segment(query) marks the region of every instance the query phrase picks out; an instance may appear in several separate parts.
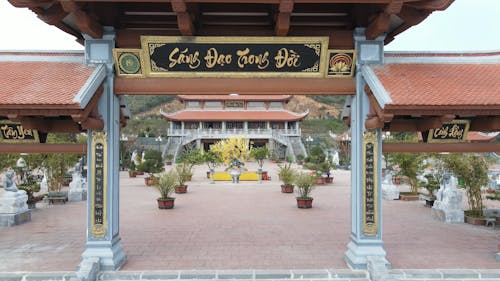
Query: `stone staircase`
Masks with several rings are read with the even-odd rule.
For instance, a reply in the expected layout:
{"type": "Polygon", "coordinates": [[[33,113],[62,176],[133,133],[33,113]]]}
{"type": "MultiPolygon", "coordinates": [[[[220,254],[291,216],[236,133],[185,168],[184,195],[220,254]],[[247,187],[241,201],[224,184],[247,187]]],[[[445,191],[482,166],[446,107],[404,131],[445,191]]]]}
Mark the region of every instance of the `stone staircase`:
{"type": "Polygon", "coordinates": [[[169,137],[166,145],[165,146],[163,153],[163,156],[164,160],[166,155],[170,154],[174,155],[173,161],[175,162],[176,159],[178,155],[177,155],[179,151],[182,144],[182,137],[179,137],[175,136],[173,137],[169,137]]]}

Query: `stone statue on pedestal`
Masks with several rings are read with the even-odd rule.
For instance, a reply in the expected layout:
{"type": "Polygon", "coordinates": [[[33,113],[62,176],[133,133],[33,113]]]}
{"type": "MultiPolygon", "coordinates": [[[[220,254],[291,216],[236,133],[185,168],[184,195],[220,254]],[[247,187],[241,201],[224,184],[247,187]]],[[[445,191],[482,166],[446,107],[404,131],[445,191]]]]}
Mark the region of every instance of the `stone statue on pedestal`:
{"type": "Polygon", "coordinates": [[[449,174],[445,174],[442,178],[441,182],[441,186],[436,195],[436,200],[433,205],[431,214],[433,218],[446,222],[451,223],[464,223],[464,212],[462,208],[462,193],[456,188],[457,184],[457,179],[449,174]]]}
{"type": "Polygon", "coordinates": [[[26,191],[22,190],[18,190],[15,181],[15,174],[14,170],[10,169],[5,173],[5,190],[4,194],[0,198],[0,226],[12,226],[26,222],[31,220],[31,211],[28,207],[27,203],[28,197],[26,191]]]}
{"type": "Polygon", "coordinates": [[[80,162],[77,162],[74,167],[74,169],[72,175],[72,180],[70,183],[69,187],[70,187],[68,195],[68,201],[79,201],[86,200],[87,187],[86,180],[86,179],[82,177],[81,172],[82,171],[80,162]]]}
{"type": "Polygon", "coordinates": [[[382,198],[386,200],[395,200],[399,199],[399,191],[396,186],[392,182],[392,172],[388,170],[386,170],[385,176],[383,180],[381,185],[382,189],[382,198]]]}

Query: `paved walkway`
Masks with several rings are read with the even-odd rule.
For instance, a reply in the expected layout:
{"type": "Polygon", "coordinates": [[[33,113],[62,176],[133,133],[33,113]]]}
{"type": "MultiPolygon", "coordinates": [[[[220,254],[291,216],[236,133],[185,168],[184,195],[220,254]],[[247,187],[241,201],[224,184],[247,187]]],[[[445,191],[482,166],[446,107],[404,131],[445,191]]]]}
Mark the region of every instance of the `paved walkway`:
{"type": "MultiPolygon", "coordinates": [[[[177,195],[175,210],[159,210],[156,205],[157,190],[145,186],[142,178],[129,179],[124,171],[121,175],[120,228],[123,246],[129,259],[122,270],[249,269],[296,269],[347,268],[343,258],[350,232],[350,180],[348,171],[336,171],[333,185],[320,186],[313,192],[314,208],[307,210],[297,209],[293,194],[281,194],[274,164],[266,163],[264,168],[272,175],[272,181],[262,183],[250,182],[209,184],[205,166],[199,166],[186,194],[177,195]]],[[[446,224],[433,220],[430,216],[430,209],[425,207],[419,202],[383,201],[383,220],[385,248],[393,268],[500,268],[494,256],[500,241],[500,229],[464,224],[446,224]]],[[[81,260],[80,256],[84,249],[86,216],[84,201],[62,205],[54,205],[33,211],[31,223],[9,228],[0,228],[0,271],[72,271],[81,260]]]]}

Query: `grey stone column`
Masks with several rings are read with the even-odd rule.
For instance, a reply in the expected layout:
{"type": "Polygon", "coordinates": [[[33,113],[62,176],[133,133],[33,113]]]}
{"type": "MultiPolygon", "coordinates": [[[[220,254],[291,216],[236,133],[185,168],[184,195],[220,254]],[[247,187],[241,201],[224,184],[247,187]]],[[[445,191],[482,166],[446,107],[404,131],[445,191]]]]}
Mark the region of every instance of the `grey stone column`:
{"type": "MultiPolygon", "coordinates": [[[[351,157],[352,161],[351,166],[351,233],[347,251],[343,257],[349,266],[355,269],[367,269],[367,257],[372,256],[380,257],[389,269],[391,267],[385,258],[387,254],[383,248],[382,235],[382,229],[381,196],[380,191],[381,187],[380,180],[376,180],[375,188],[378,193],[375,202],[375,207],[378,217],[376,225],[377,232],[373,235],[367,236],[363,231],[363,202],[364,198],[363,189],[363,134],[365,131],[365,122],[366,116],[369,110],[369,100],[364,91],[366,83],[362,76],[361,71],[357,71],[356,78],[356,96],[352,97],[351,108],[351,132],[352,142],[351,157]]],[[[354,33],[355,45],[357,52],[357,70],[361,69],[361,66],[369,64],[383,64],[383,54],[384,38],[380,37],[374,40],[366,40],[363,29],[357,28],[354,33]]],[[[381,132],[377,129],[378,157],[374,159],[378,165],[374,176],[380,179],[381,175],[381,132]]]]}
{"type": "MultiPolygon", "coordinates": [[[[82,255],[83,259],[82,265],[86,266],[90,263],[100,262],[98,266],[101,270],[117,270],[126,262],[126,256],[120,243],[119,226],[119,157],[120,121],[120,102],[118,97],[114,95],[114,85],[113,62],[112,50],[115,45],[115,34],[113,28],[105,28],[105,33],[102,39],[95,39],[85,36],[85,55],[86,63],[90,65],[98,65],[102,64],[106,66],[107,75],[103,82],[103,86],[104,90],[98,102],[99,112],[104,122],[104,127],[103,132],[107,134],[105,142],[107,148],[105,153],[106,157],[105,182],[104,196],[105,200],[103,205],[106,210],[104,220],[105,234],[98,236],[92,233],[91,227],[92,223],[91,219],[93,210],[92,208],[93,188],[89,186],[87,201],[87,238],[86,249],[82,255]]],[[[91,164],[93,159],[92,150],[93,143],[92,136],[92,132],[88,132],[88,171],[87,180],[91,185],[93,176],[95,177],[91,164]]]]}

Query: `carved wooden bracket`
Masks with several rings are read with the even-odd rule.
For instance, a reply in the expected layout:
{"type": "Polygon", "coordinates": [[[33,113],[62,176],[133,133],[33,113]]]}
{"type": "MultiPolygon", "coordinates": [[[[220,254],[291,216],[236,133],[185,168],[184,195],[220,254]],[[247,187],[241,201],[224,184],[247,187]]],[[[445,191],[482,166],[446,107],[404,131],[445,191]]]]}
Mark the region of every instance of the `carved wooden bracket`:
{"type": "Polygon", "coordinates": [[[275,32],[277,36],[287,36],[290,28],[290,20],[291,14],[293,10],[294,4],[293,0],[281,0],[279,6],[279,12],[277,15],[276,19],[275,32]]]}
{"type": "Polygon", "coordinates": [[[95,39],[102,38],[103,34],[103,29],[102,25],[84,11],[82,9],[81,5],[71,0],[60,0],[61,6],[65,12],[71,13],[75,16],[76,20],[76,24],[80,30],[82,32],[90,36],[95,39]]]}
{"type": "Polygon", "coordinates": [[[189,10],[186,4],[183,0],[174,0],[171,2],[172,8],[172,10],[177,13],[177,17],[178,27],[180,31],[183,36],[193,36],[195,33],[195,29],[193,23],[193,19],[189,12],[189,10]]]}
{"type": "Polygon", "coordinates": [[[376,38],[384,33],[388,32],[389,27],[390,23],[390,17],[392,14],[396,14],[400,12],[402,8],[403,4],[403,0],[394,0],[386,6],[383,12],[378,15],[370,24],[365,31],[365,35],[368,40],[372,40],[376,38]]]}

